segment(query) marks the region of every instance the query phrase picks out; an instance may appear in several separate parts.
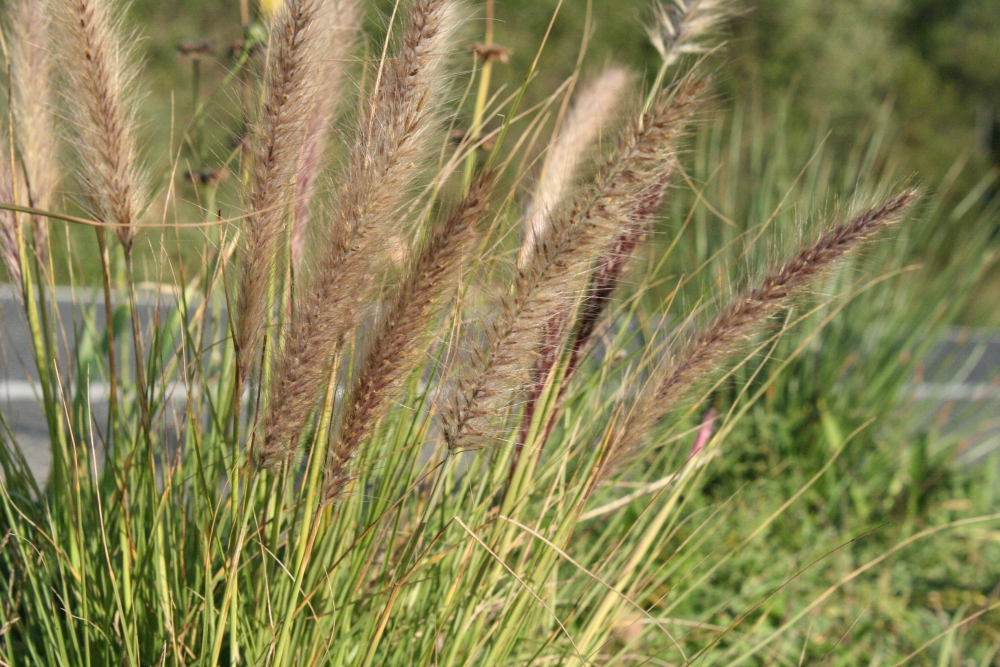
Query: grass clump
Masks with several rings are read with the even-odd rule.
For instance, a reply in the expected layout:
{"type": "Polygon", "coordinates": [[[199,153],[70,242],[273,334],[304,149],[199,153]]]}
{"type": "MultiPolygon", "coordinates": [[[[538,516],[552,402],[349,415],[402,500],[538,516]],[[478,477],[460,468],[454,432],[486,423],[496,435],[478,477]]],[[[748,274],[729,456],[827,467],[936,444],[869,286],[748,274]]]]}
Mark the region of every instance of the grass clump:
{"type": "MultiPolygon", "coordinates": [[[[356,114],[343,102],[362,7],[351,0],[271,2],[251,25],[226,84],[245,104],[242,135],[218,161],[238,178],[198,183],[205,220],[169,223],[181,159],[199,155],[195,138],[210,106],[197,106],[161,187],[137,152],[128,52],[109,0],[49,0],[9,7],[14,25],[29,8],[67,23],[68,38],[52,42],[69,84],[67,125],[77,157],[78,216],[32,196],[58,166],[28,164],[55,156],[18,143],[24,110],[13,113],[3,252],[18,279],[54,461],[47,484],[33,477],[9,427],[2,440],[0,659],[7,664],[156,664],[229,665],[598,663],[731,664],[787,653],[795,624],[840,588],[821,591],[768,627],[772,608],[749,628],[747,620],[777,592],[732,615],[711,607],[726,587],[707,584],[715,572],[732,577],[747,547],[816,484],[862,429],[843,430],[858,415],[834,403],[834,385],[858,404],[873,376],[882,395],[896,395],[908,376],[883,353],[919,308],[904,290],[925,290],[907,262],[935,246],[911,239],[929,227],[913,223],[917,190],[887,187],[871,165],[859,169],[842,212],[823,209],[834,189],[815,173],[787,181],[772,172],[746,174],[730,136],[729,219],[703,195],[720,181],[702,172],[710,150],[687,154],[710,85],[700,58],[726,6],[707,0],[660,7],[654,41],[663,61],[649,90],[640,90],[621,69],[610,68],[573,98],[573,80],[536,109],[519,108],[524,90],[491,93],[487,71],[506,53],[490,38],[475,47],[474,103],[449,84],[461,10],[447,0],[415,0],[391,16],[387,38],[364,63],[356,114]],[[728,476],[713,477],[711,460],[737,439],[747,449],[785,412],[809,438],[820,424],[833,456],[758,528],[713,564],[698,562],[733,513],[728,476]],[[56,220],[94,228],[101,251],[103,304],[67,337],[53,305],[55,275],[45,233],[23,233],[56,220]],[[196,276],[163,261],[157,269],[174,285],[169,303],[144,319],[135,248],[186,226],[203,229],[208,243],[196,276]],[[766,199],[777,189],[802,189],[818,221],[806,228],[766,199]],[[849,349],[876,315],[889,328],[856,368],[846,364],[849,349]],[[778,222],[806,237],[784,247],[762,240],[778,222]],[[656,223],[664,206],[683,227],[667,237],[656,223]],[[224,220],[215,202],[229,195],[241,214],[224,220]],[[95,381],[108,388],[106,414],[92,398],[95,381]],[[875,289],[879,281],[898,280],[899,299],[875,289]],[[692,425],[688,408],[708,403],[713,409],[692,425]],[[742,285],[727,293],[733,266],[743,264],[742,285]],[[639,270],[642,251],[655,253],[647,279],[639,270]],[[560,116],[548,142],[539,140],[553,114],[560,116]],[[470,119],[471,131],[447,132],[470,119]]],[[[990,261],[991,239],[976,237],[949,254],[980,266],[945,262],[924,281],[965,279],[966,294],[990,261]]],[[[919,538],[996,517],[974,517],[907,533],[858,570],[855,579],[919,538]]],[[[945,308],[906,341],[917,347],[949,319],[945,308]]],[[[897,404],[887,398],[869,416],[889,420],[897,404]]],[[[34,123],[54,127],[55,114],[34,123]]]]}

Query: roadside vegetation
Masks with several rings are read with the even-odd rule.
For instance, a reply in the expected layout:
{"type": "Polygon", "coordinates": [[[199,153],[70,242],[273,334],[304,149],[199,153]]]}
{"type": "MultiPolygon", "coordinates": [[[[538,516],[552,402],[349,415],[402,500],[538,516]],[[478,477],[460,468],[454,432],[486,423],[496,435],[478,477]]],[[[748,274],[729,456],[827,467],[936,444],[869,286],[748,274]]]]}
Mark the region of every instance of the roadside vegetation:
{"type": "Polygon", "coordinates": [[[567,6],[509,50],[497,7],[428,0],[373,7],[360,0],[272,0],[255,7],[204,5],[205,28],[231,45],[187,39],[169,56],[152,48],[150,96],[130,18],[111,0],[8,0],[4,36],[8,94],[0,188],[0,254],[23,309],[54,459],[48,479],[34,479],[7,420],[0,424],[0,665],[547,665],[1000,665],[1000,458],[977,439],[989,422],[955,418],[961,407],[913,393],[917,381],[949,382],[946,365],[932,363],[936,340],[982,306],[1000,249],[1000,204],[988,153],[974,147],[917,174],[890,106],[837,123],[802,120],[795,91],[749,99],[727,81],[725,34],[746,28],[744,8],[717,0],[681,0],[643,7],[648,33],[634,60],[597,60],[608,43],[591,42],[594,13],[567,6]],[[80,297],[75,321],[59,321],[54,287],[69,283],[80,297]],[[561,33],[583,13],[570,61],[561,33]],[[151,295],[161,305],[150,319],[138,305],[151,295]]]}

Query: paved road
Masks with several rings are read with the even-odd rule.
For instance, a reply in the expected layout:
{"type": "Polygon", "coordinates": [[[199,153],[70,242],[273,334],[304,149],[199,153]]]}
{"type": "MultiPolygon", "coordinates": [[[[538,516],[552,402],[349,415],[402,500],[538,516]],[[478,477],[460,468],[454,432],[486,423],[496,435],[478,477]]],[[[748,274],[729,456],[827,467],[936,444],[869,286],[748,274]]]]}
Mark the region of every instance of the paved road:
{"type": "Polygon", "coordinates": [[[958,438],[959,462],[969,463],[981,459],[1000,447],[1000,332],[954,328],[945,333],[919,369],[910,388],[912,400],[910,409],[918,411],[925,424],[934,424],[944,432],[958,438]]]}
{"type": "MultiPolygon", "coordinates": [[[[909,389],[913,400],[909,405],[926,424],[936,424],[944,431],[960,438],[960,460],[971,461],[981,458],[1000,446],[1000,333],[954,329],[946,333],[931,353],[909,389]]],[[[6,418],[36,476],[41,479],[47,472],[51,459],[45,422],[37,396],[36,372],[31,359],[30,342],[21,307],[9,286],[0,285],[0,410],[6,418]]],[[[57,290],[56,299],[58,317],[65,340],[74,340],[74,333],[84,330],[83,310],[92,313],[91,329],[101,332],[107,330],[102,308],[75,308],[72,303],[102,304],[97,293],[92,291],[79,291],[74,295],[68,290],[57,290]]],[[[140,319],[145,330],[157,315],[163,318],[173,297],[163,296],[158,309],[156,299],[151,297],[139,301],[140,319]]],[[[99,424],[105,422],[107,387],[95,381],[90,387],[90,397],[99,424]]],[[[68,345],[61,346],[61,362],[65,368],[68,345]]]]}
{"type": "MultiPolygon", "coordinates": [[[[37,383],[38,374],[32,359],[30,336],[22,306],[9,285],[0,285],[0,410],[17,439],[27,461],[37,478],[43,479],[51,463],[48,434],[43,411],[40,406],[40,390],[37,383]]],[[[89,289],[71,290],[57,287],[54,301],[59,344],[60,368],[68,368],[69,351],[84,331],[97,332],[97,339],[102,338],[107,329],[102,293],[89,289]]],[[[171,310],[174,299],[170,294],[157,297],[152,294],[138,297],[137,303],[141,327],[148,335],[152,322],[165,320],[171,310]]],[[[89,395],[96,424],[103,426],[107,419],[108,386],[96,378],[89,386],[89,395]]],[[[125,358],[131,358],[130,335],[116,336],[117,345],[128,345],[125,358]]],[[[147,334],[145,344],[148,350],[149,338],[147,334]]]]}

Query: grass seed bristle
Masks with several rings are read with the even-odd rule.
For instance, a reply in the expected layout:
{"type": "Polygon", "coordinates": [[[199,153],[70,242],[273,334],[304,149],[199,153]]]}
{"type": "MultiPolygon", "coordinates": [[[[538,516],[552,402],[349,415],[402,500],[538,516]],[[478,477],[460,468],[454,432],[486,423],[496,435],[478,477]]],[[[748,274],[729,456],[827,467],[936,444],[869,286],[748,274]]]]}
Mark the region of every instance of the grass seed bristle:
{"type": "Polygon", "coordinates": [[[677,154],[677,143],[686,133],[687,127],[705,85],[704,80],[688,79],[658,97],[649,111],[629,123],[614,153],[601,170],[594,183],[582,190],[572,203],[557,214],[536,242],[527,260],[518,271],[512,292],[501,296],[493,311],[485,346],[477,350],[459,376],[454,390],[444,408],[445,436],[452,449],[476,449],[488,445],[491,422],[507,408],[522,385],[526,364],[540,347],[545,326],[580,288],[581,277],[621,231],[634,199],[653,184],[661,181],[671,169],[677,154]]]}
{"type": "Polygon", "coordinates": [[[265,419],[265,438],[259,462],[267,467],[292,455],[291,442],[303,427],[320,388],[328,378],[329,364],[337,347],[354,326],[376,278],[378,263],[398,229],[398,214],[407,194],[418,176],[436,131],[442,69],[454,23],[453,7],[445,0],[416,0],[396,56],[383,63],[376,87],[360,120],[353,151],[343,177],[335,213],[311,277],[297,305],[271,394],[271,399],[265,419]]]}
{"type": "Polygon", "coordinates": [[[871,237],[899,220],[918,196],[916,190],[907,190],[876,205],[871,206],[822,235],[772,272],[734,298],[709,325],[682,343],[653,383],[654,389],[644,392],[621,425],[613,434],[602,457],[597,479],[604,478],[624,461],[630,458],[647,439],[656,423],[675,409],[702,379],[715,373],[725,360],[746,346],[746,342],[765,327],[773,315],[785,308],[817,277],[828,271],[844,256],[858,249],[871,237]]]}

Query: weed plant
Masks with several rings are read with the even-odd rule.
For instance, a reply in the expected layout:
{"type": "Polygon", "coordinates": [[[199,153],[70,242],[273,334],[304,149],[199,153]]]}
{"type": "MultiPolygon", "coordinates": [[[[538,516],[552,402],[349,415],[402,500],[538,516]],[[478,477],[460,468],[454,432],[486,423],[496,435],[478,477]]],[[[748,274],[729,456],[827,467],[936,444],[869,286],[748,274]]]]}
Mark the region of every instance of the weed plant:
{"type": "MultiPolygon", "coordinates": [[[[3,258],[23,304],[54,461],[47,481],[34,479],[9,427],[2,442],[0,660],[9,665],[727,664],[789,661],[803,619],[853,577],[808,601],[762,596],[734,614],[711,606],[726,589],[711,579],[732,569],[795,501],[815,487],[848,446],[893,420],[910,368],[992,261],[991,210],[974,200],[947,210],[944,190],[919,205],[916,189],[890,185],[877,136],[844,168],[818,149],[798,174],[735,119],[697,130],[711,88],[703,60],[727,8],[714,0],[678,0],[655,10],[651,34],[663,64],[646,89],[619,67],[568,81],[537,108],[520,108],[524,90],[494,90],[490,74],[509,54],[492,40],[492,3],[464,85],[455,59],[464,8],[447,0],[419,0],[395,7],[384,42],[365,42],[358,30],[364,8],[354,0],[287,0],[261,3],[219,91],[243,104],[242,129],[213,170],[187,170],[204,209],[204,220],[172,221],[183,162],[205,157],[199,140],[213,103],[197,105],[160,177],[137,142],[136,70],[118,5],[108,0],[13,0],[8,5],[9,119],[2,185],[3,258]],[[707,554],[733,501],[713,501],[735,478],[712,469],[734,441],[751,453],[776,425],[790,435],[774,443],[821,442],[810,453],[826,462],[770,517],[717,558],[707,554]],[[48,227],[56,222],[93,228],[102,266],[99,305],[71,327],[57,318],[48,227]],[[186,228],[202,229],[208,243],[198,272],[162,262],[157,306],[147,318],[135,249],[186,228]],[[58,185],[76,197],[60,208],[58,185]],[[221,199],[241,213],[223,219],[221,199]]],[[[990,526],[997,516],[976,516],[906,532],[859,567],[858,576],[915,543],[948,529],[990,526]]],[[[862,523],[895,507],[898,490],[873,502],[847,494],[862,523]]],[[[998,606],[991,597],[960,619],[980,617],[998,606]]]]}

